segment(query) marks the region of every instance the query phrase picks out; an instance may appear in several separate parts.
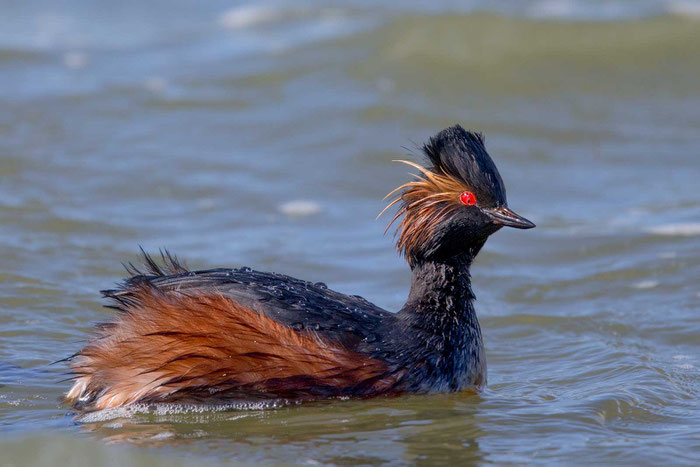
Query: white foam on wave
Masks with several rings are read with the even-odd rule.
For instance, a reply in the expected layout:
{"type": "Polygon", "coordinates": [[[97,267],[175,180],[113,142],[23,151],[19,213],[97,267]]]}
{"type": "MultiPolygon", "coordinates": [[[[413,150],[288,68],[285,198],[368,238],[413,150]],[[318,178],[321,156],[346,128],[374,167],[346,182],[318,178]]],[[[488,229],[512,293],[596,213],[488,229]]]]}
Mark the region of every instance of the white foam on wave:
{"type": "Polygon", "coordinates": [[[165,91],[168,85],[167,81],[163,78],[158,76],[153,76],[146,79],[144,83],[144,87],[148,90],[154,93],[161,93],[165,91]]]}
{"type": "Polygon", "coordinates": [[[233,30],[251,27],[272,21],[279,16],[278,11],[267,5],[244,5],[232,8],[220,14],[218,20],[219,24],[225,28],[233,30]]]}
{"type": "Polygon", "coordinates": [[[523,12],[527,16],[542,19],[569,20],[577,21],[586,20],[607,21],[646,18],[668,14],[696,19],[700,17],[700,2],[692,0],[670,0],[666,1],[660,0],[642,3],[636,2],[614,1],[592,2],[585,0],[542,0],[531,3],[523,12]]]}
{"type": "Polygon", "coordinates": [[[664,224],[647,229],[647,232],[658,235],[679,236],[693,236],[700,235],[700,223],[692,223],[684,223],[664,224]]]}
{"type": "Polygon", "coordinates": [[[64,54],[63,58],[64,64],[67,68],[74,69],[79,69],[83,68],[88,65],[89,61],[89,57],[86,53],[74,51],[64,54]]]}
{"type": "Polygon", "coordinates": [[[680,354],[672,356],[673,360],[686,360],[691,358],[687,355],[680,354]]]}
{"type": "Polygon", "coordinates": [[[377,23],[377,18],[351,12],[341,8],[314,8],[309,5],[289,4],[280,2],[257,5],[250,4],[231,8],[218,15],[217,20],[219,26],[227,30],[234,36],[237,51],[281,53],[290,48],[304,44],[343,36],[357,32],[377,23]]]}
{"type": "Polygon", "coordinates": [[[686,360],[691,360],[690,356],[682,354],[678,354],[671,357],[674,361],[679,362],[672,365],[676,368],[683,370],[692,370],[696,366],[686,360]]]}
{"type": "Polygon", "coordinates": [[[700,2],[696,1],[673,1],[667,3],[666,7],[666,11],[672,14],[691,18],[695,18],[700,19],[700,2]]]}
{"type": "Polygon", "coordinates": [[[211,412],[231,411],[235,410],[240,411],[255,411],[275,409],[288,405],[288,401],[276,399],[277,400],[253,401],[240,401],[223,404],[209,405],[177,404],[166,403],[149,405],[147,404],[133,404],[125,406],[105,409],[99,411],[87,413],[76,417],[76,420],[82,423],[90,423],[103,422],[120,418],[131,418],[137,415],[150,414],[148,415],[166,416],[182,414],[199,414],[211,412]]]}
{"type": "Polygon", "coordinates": [[[526,10],[526,14],[531,17],[543,19],[572,20],[601,20],[606,21],[640,17],[645,13],[636,5],[630,5],[623,2],[607,2],[591,4],[590,2],[578,0],[543,0],[534,3],[526,10]]]}
{"type": "Polygon", "coordinates": [[[684,370],[690,370],[695,368],[694,365],[693,365],[689,363],[684,363],[682,364],[676,364],[675,367],[684,370]]]}
{"type": "Polygon", "coordinates": [[[659,282],[654,280],[644,280],[633,284],[633,288],[640,289],[650,289],[655,287],[659,285],[659,282]]]}
{"type": "Polygon", "coordinates": [[[303,217],[318,214],[321,210],[320,204],[314,201],[306,200],[293,200],[282,204],[278,207],[279,211],[286,215],[296,217],[303,217]]]}
{"type": "Polygon", "coordinates": [[[575,11],[575,7],[573,3],[569,1],[555,0],[544,0],[539,2],[538,2],[531,6],[529,11],[532,16],[544,18],[559,18],[571,16],[575,11]]]}

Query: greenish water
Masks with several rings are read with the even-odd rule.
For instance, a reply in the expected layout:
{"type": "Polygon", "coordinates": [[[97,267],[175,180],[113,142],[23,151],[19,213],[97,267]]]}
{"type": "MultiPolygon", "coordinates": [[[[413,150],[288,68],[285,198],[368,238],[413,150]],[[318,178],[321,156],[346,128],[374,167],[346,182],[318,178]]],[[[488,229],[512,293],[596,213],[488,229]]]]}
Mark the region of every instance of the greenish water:
{"type": "Polygon", "coordinates": [[[699,464],[700,460],[700,195],[700,5],[694,2],[511,2],[457,7],[448,2],[378,6],[362,0],[325,6],[311,2],[246,6],[235,2],[73,2],[8,2],[0,21],[0,465],[164,465],[199,462],[376,464],[447,463],[515,464],[548,463],[699,464]],[[155,412],[117,411],[78,423],[59,397],[68,389],[63,366],[49,364],[78,350],[96,323],[110,318],[97,292],[123,277],[121,262],[135,259],[139,243],[149,250],[167,246],[194,267],[249,266],[325,283],[339,291],[361,295],[387,309],[398,310],[407,295],[409,272],[383,233],[387,219],[375,220],[385,194],[407,178],[405,167],[392,163],[436,131],[455,122],[486,133],[488,147],[506,182],[510,206],[539,225],[535,230],[500,232],[490,239],[472,271],[489,366],[489,387],[481,395],[459,394],[206,411],[165,408],[155,412]]]}

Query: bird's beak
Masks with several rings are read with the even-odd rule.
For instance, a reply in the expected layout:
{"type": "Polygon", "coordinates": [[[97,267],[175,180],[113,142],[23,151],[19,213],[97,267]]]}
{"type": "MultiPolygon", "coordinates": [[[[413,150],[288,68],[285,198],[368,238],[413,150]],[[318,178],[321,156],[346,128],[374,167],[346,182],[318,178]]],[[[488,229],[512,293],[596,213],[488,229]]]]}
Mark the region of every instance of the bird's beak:
{"type": "Polygon", "coordinates": [[[523,217],[517,214],[505,206],[501,206],[494,209],[484,211],[492,220],[495,224],[512,227],[520,229],[527,229],[534,228],[535,224],[523,217]]]}

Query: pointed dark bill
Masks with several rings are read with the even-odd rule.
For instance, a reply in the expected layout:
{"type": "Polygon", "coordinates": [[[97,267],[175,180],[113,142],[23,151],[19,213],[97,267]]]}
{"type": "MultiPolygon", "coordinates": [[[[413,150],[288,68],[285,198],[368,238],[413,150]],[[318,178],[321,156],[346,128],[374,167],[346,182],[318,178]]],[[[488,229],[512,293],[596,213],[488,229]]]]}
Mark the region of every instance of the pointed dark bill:
{"type": "Polygon", "coordinates": [[[493,222],[500,225],[512,227],[520,229],[527,229],[534,228],[535,224],[523,217],[517,214],[505,206],[501,206],[492,210],[487,210],[483,211],[493,220],[493,222]]]}

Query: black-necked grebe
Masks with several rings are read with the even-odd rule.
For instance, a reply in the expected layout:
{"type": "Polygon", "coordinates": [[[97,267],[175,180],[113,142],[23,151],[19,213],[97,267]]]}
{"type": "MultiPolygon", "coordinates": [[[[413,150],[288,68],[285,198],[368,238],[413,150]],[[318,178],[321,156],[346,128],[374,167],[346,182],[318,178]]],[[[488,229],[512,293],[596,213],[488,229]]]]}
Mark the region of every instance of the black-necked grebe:
{"type": "Polygon", "coordinates": [[[144,254],[148,272],[129,268],[131,275],[118,289],[102,291],[118,312],[114,321],[100,326],[98,333],[71,361],[75,382],[65,398],[78,410],[95,410],[135,403],[179,402],[188,403],[263,398],[305,400],[335,397],[367,397],[385,394],[444,392],[483,388],[486,383],[486,364],[480,327],[474,310],[469,267],[489,236],[505,225],[526,230],[535,225],[507,208],[505,185],[484,146],[483,137],[455,125],[438,133],[423,147],[428,167],[405,161],[421,173],[389,194],[397,196],[387,207],[399,205],[390,226],[403,216],[397,228],[397,247],[412,268],[411,291],[400,312],[390,313],[357,296],[344,295],[325,287],[278,274],[259,272],[247,268],[189,271],[166,252],[162,267],[144,254]]]}

